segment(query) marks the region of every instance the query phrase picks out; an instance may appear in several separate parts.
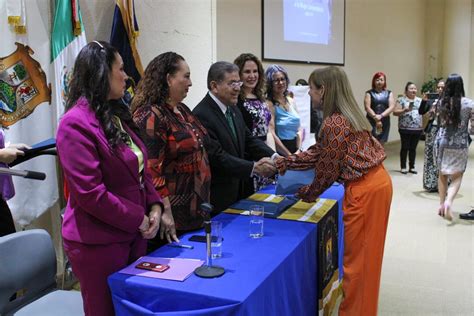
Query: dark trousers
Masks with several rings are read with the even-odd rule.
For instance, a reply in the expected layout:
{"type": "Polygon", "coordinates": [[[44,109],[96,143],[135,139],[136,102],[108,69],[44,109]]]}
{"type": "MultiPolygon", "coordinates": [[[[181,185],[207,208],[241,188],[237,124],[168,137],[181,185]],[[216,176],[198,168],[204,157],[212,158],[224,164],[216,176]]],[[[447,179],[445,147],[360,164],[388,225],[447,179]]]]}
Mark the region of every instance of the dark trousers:
{"type": "Polygon", "coordinates": [[[400,162],[402,169],[406,169],[407,154],[408,154],[409,164],[409,169],[415,169],[416,149],[422,132],[408,132],[399,131],[401,139],[400,162]]]}
{"type": "Polygon", "coordinates": [[[4,201],[2,197],[0,195],[0,237],[16,232],[14,222],[8,204],[4,201]]]}

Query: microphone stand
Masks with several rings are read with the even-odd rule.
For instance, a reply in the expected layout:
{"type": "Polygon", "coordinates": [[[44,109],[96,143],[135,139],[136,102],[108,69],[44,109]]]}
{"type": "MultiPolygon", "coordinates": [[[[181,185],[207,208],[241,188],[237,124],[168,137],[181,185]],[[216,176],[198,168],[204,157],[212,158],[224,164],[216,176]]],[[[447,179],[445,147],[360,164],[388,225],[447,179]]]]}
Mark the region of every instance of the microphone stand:
{"type": "Polygon", "coordinates": [[[20,176],[24,178],[38,180],[43,180],[46,178],[46,174],[44,173],[32,171],[24,170],[25,171],[11,169],[3,167],[0,167],[0,175],[5,175],[20,176]]]}
{"type": "Polygon", "coordinates": [[[204,225],[206,236],[206,264],[200,267],[196,268],[194,272],[197,276],[205,278],[213,278],[222,276],[225,272],[224,268],[217,266],[212,266],[211,242],[211,222],[210,215],[212,211],[213,207],[210,203],[204,203],[200,205],[201,210],[205,212],[206,216],[204,223],[204,225]]]}

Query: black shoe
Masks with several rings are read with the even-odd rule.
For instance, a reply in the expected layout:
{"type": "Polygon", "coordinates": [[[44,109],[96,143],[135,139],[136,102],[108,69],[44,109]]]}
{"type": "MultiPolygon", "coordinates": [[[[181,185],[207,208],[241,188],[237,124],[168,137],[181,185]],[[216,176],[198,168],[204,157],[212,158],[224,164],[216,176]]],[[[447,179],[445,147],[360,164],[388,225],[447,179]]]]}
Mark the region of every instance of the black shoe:
{"type": "Polygon", "coordinates": [[[470,220],[474,220],[474,209],[472,210],[468,213],[464,213],[459,215],[459,216],[461,219],[470,220]]]}
{"type": "Polygon", "coordinates": [[[418,172],[414,169],[409,169],[409,171],[408,172],[413,174],[417,174],[418,172]]]}
{"type": "Polygon", "coordinates": [[[407,169],[405,168],[401,168],[401,171],[399,171],[403,174],[407,174],[407,169]]]}

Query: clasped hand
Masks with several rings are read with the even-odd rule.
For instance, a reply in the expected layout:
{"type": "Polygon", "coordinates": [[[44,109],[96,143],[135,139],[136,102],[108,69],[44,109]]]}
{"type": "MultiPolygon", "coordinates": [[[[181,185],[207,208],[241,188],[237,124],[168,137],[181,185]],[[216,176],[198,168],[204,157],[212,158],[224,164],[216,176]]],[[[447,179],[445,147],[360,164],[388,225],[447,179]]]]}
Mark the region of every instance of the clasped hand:
{"type": "Polygon", "coordinates": [[[254,164],[254,173],[264,177],[270,177],[276,174],[277,170],[275,164],[272,160],[272,159],[268,157],[264,157],[254,164]]]}

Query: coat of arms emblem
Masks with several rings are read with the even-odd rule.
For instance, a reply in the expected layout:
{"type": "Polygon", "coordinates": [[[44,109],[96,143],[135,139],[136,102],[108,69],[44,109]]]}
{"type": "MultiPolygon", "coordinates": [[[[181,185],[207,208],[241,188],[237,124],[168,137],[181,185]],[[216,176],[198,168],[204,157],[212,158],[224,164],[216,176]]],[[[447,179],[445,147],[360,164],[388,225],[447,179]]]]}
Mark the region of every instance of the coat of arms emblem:
{"type": "Polygon", "coordinates": [[[15,43],[17,47],[16,51],[7,57],[0,57],[0,124],[3,126],[9,126],[26,117],[33,112],[36,106],[43,102],[50,102],[51,98],[51,91],[46,82],[46,76],[39,63],[30,56],[35,53],[29,47],[19,43],[15,43]]]}

